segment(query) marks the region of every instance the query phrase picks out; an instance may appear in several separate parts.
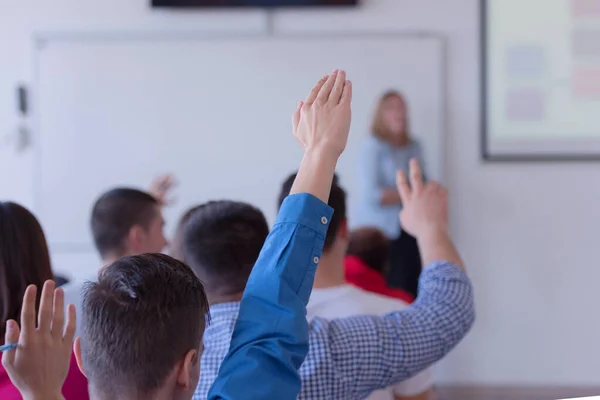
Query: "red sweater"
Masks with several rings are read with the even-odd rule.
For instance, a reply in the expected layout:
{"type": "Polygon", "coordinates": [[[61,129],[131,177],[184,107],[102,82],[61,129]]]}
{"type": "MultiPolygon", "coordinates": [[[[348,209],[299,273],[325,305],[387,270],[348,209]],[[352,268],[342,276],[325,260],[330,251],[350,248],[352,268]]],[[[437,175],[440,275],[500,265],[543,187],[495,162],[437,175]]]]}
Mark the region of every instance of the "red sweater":
{"type": "Polygon", "coordinates": [[[413,296],[401,289],[397,289],[389,287],[383,275],[375,270],[371,268],[358,257],[353,255],[345,257],[345,277],[346,281],[364,290],[382,295],[388,297],[399,299],[410,305],[414,300],[413,296]]]}
{"type": "MultiPolygon", "coordinates": [[[[80,371],[77,365],[74,355],[72,354],[70,368],[65,383],[62,389],[62,393],[66,400],[89,400],[87,379],[85,377],[80,371]]],[[[22,398],[18,390],[12,384],[4,368],[0,364],[0,399],[5,400],[21,400],[22,398]]]]}

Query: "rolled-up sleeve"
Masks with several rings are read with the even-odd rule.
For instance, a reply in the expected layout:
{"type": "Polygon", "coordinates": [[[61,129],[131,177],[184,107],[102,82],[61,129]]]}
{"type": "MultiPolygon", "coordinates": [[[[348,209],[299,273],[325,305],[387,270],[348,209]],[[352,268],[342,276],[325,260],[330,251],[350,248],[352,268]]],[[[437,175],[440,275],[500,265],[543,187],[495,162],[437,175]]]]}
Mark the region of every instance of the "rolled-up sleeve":
{"type": "Polygon", "coordinates": [[[251,274],[244,293],[229,352],[221,365],[218,375],[209,393],[208,399],[296,399],[300,390],[301,382],[297,372],[308,352],[308,324],[306,320],[306,308],[311,292],[317,265],[320,260],[327,230],[333,211],[328,205],[308,194],[290,195],[283,203],[275,224],[265,243],[251,274]]]}

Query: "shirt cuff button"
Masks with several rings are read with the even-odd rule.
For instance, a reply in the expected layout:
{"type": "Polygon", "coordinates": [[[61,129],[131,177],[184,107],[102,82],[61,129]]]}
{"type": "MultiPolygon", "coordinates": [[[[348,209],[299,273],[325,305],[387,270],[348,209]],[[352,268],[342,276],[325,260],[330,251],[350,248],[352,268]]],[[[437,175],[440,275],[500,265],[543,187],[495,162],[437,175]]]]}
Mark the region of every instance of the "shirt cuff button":
{"type": "Polygon", "coordinates": [[[323,216],[322,218],[321,216],[321,223],[324,225],[328,223],[328,221],[327,217],[323,216]]]}

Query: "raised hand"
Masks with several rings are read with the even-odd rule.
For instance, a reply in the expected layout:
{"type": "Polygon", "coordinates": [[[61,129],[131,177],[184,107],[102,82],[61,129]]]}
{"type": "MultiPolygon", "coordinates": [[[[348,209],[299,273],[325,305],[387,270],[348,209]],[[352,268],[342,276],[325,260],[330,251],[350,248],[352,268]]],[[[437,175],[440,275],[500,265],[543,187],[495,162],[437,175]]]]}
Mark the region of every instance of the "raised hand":
{"type": "Polygon", "coordinates": [[[448,224],[448,209],[447,190],[438,183],[433,181],[423,182],[423,178],[421,168],[417,160],[413,159],[410,163],[409,171],[410,177],[410,186],[404,171],[399,171],[397,175],[397,182],[398,192],[402,200],[403,208],[400,214],[400,220],[402,228],[412,235],[418,238],[433,231],[440,232],[446,232],[448,224]]]}
{"type": "Polygon", "coordinates": [[[346,73],[342,70],[334,70],[331,74],[320,79],[310,92],[305,101],[299,103],[297,110],[293,115],[293,127],[294,135],[306,152],[317,150],[329,150],[339,157],[345,149],[349,133],[351,117],[352,83],[346,79],[346,73]]]}
{"type": "Polygon", "coordinates": [[[25,400],[40,399],[62,399],[61,390],[69,369],[72,347],[76,326],[75,307],[69,304],[67,319],[65,325],[64,304],[64,294],[61,288],[55,289],[54,281],[47,281],[43,287],[38,314],[38,320],[36,325],[36,298],[37,288],[33,285],[28,287],[24,296],[21,317],[21,327],[13,320],[7,321],[5,344],[17,343],[16,349],[7,351],[2,354],[2,363],[12,382],[19,391],[25,400]]]}
{"type": "Polygon", "coordinates": [[[153,181],[149,190],[150,194],[152,194],[157,200],[161,206],[166,206],[172,204],[174,200],[168,197],[169,192],[176,186],[176,181],[173,175],[165,175],[156,177],[153,181]]]}
{"type": "Polygon", "coordinates": [[[350,129],[351,117],[352,83],[346,79],[345,71],[334,70],[331,74],[319,80],[310,92],[305,101],[301,101],[293,115],[293,130],[294,136],[304,149],[304,156],[293,185],[290,194],[308,193],[327,203],[336,166],[339,158],[346,146],[350,129]]]}

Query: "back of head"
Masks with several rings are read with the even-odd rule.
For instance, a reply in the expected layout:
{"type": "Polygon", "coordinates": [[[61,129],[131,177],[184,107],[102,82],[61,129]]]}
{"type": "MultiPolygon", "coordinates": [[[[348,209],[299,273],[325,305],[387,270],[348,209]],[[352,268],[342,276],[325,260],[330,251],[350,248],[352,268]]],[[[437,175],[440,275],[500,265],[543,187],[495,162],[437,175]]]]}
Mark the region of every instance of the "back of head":
{"type": "Polygon", "coordinates": [[[184,225],[183,230],[183,252],[185,261],[205,284],[211,296],[226,296],[238,294],[244,291],[248,278],[269,233],[268,223],[260,210],[246,203],[230,201],[215,201],[199,206],[184,225]]]}
{"type": "Polygon", "coordinates": [[[350,240],[348,248],[348,255],[352,255],[359,258],[371,268],[381,273],[384,273],[387,265],[389,254],[389,241],[385,234],[377,228],[371,227],[364,227],[353,231],[350,235],[350,240]]]}
{"type": "Polygon", "coordinates": [[[185,257],[183,250],[184,227],[191,218],[194,213],[203,206],[201,204],[200,206],[196,206],[189,209],[182,215],[178,222],[174,236],[170,246],[169,253],[171,256],[179,260],[184,261],[185,257]]]}
{"type": "MultiPolygon", "coordinates": [[[[346,194],[339,184],[339,180],[337,175],[335,175],[333,180],[328,203],[329,206],[334,209],[334,212],[330,222],[325,241],[324,250],[326,252],[330,250],[335,242],[336,238],[341,227],[347,216],[346,194]]],[[[290,193],[297,174],[295,173],[288,177],[282,185],[278,201],[278,206],[280,207],[285,199],[290,193]]]]}
{"type": "Polygon", "coordinates": [[[41,287],[46,280],[53,279],[48,248],[43,231],[35,216],[22,206],[9,202],[0,202],[0,343],[4,343],[4,337],[6,321],[10,319],[19,320],[23,297],[26,287],[32,284],[41,287]]]}
{"type": "Polygon", "coordinates": [[[199,350],[208,313],[208,301],[202,284],[187,265],[168,256],[160,254],[147,254],[122,258],[101,270],[97,283],[87,283],[83,291],[81,348],[84,368],[93,392],[102,394],[104,398],[128,395],[133,398],[149,398],[151,394],[161,387],[177,363],[191,350],[199,350]]]}
{"type": "Polygon", "coordinates": [[[153,196],[143,191],[126,188],[116,188],[105,193],[97,200],[93,207],[91,221],[91,227],[94,240],[97,249],[103,258],[111,256],[117,257],[126,254],[125,241],[132,227],[139,225],[148,230],[153,219],[157,217],[158,211],[158,202],[153,196]]]}

